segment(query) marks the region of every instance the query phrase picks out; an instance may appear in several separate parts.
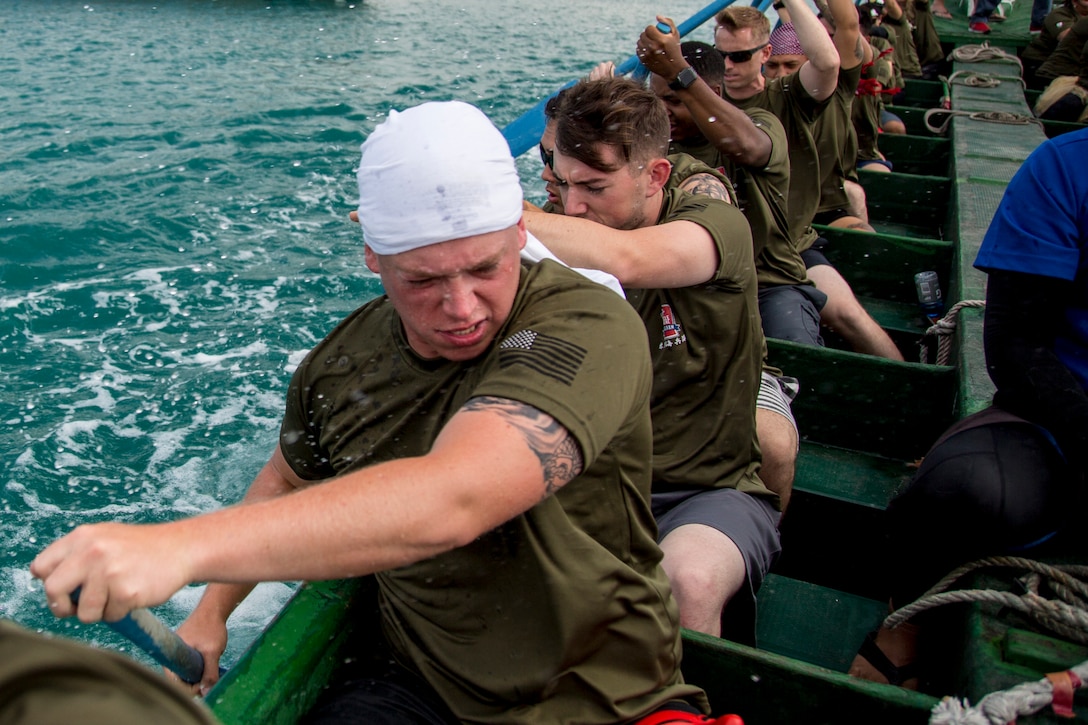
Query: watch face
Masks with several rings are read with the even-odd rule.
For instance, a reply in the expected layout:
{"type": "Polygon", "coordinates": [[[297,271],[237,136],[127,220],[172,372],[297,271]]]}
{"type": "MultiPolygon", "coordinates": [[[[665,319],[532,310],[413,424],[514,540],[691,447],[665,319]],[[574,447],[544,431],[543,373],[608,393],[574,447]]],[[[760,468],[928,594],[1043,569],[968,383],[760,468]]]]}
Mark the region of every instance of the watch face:
{"type": "Polygon", "coordinates": [[[689,66],[680,71],[676,78],[669,84],[670,88],[674,90],[686,89],[692,85],[698,77],[697,73],[689,66]]]}

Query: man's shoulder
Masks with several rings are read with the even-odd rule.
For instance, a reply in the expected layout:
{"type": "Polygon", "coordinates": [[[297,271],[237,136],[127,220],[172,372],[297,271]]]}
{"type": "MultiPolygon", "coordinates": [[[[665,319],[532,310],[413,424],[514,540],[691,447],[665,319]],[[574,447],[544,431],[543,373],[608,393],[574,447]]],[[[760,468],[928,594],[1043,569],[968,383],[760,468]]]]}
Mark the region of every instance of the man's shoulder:
{"type": "Polygon", "coordinates": [[[736,207],[726,201],[688,192],[677,187],[673,187],[666,191],[662,213],[657,224],[663,224],[680,219],[688,219],[692,217],[705,218],[715,218],[721,216],[730,216],[740,212],[736,207]]]}
{"type": "Polygon", "coordinates": [[[534,263],[522,262],[520,283],[514,310],[514,315],[527,316],[539,314],[542,309],[566,310],[583,308],[596,310],[609,314],[624,314],[630,307],[623,298],[613,290],[554,260],[545,259],[534,263]]]}

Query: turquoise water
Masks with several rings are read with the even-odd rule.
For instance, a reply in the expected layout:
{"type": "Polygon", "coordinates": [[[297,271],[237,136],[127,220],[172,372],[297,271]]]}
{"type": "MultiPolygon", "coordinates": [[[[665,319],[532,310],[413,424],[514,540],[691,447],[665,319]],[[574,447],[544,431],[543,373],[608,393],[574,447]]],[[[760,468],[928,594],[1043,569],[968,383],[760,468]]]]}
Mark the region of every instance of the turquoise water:
{"type": "MultiPolygon", "coordinates": [[[[639,0],[567,0],[523,7],[477,0],[427,2],[303,0],[5,1],[0,6],[0,489],[0,617],[116,649],[128,648],[105,627],[52,619],[26,567],[42,547],[79,524],[98,521],[157,522],[214,509],[239,499],[275,444],[284,391],[294,365],[344,314],[381,291],[363,264],[359,232],[345,217],[358,198],[353,173],[360,143],[389,110],[429,100],[461,99],[481,106],[500,126],[600,60],[627,58],[641,29],[660,11],[681,21],[703,6],[702,0],[660,4],[639,0]]],[[[290,594],[292,584],[267,584],[231,619],[230,665],[290,594]]],[[[200,596],[195,585],[156,610],[172,626],[180,622],[200,596]]],[[[518,160],[528,197],[541,202],[540,162],[534,150],[518,160]]],[[[691,37],[710,40],[707,28],[691,37]]]]}

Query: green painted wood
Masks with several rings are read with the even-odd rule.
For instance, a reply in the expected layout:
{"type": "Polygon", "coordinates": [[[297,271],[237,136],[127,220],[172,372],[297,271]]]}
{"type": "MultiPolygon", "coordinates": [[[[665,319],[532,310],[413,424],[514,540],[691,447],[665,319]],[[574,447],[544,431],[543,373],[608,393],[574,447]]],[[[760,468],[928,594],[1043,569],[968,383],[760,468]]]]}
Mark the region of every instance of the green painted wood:
{"type": "Polygon", "coordinates": [[[827,587],[773,574],[766,578],[759,592],[757,641],[761,650],[790,657],[838,672],[846,672],[867,633],[876,628],[888,614],[887,603],[827,587]]]}
{"type": "Polygon", "coordinates": [[[793,494],[789,509],[781,522],[782,554],[774,569],[777,574],[878,600],[885,598],[884,581],[872,573],[884,569],[883,539],[886,526],[884,512],[889,502],[909,481],[914,472],[914,461],[893,459],[817,444],[806,440],[801,443],[793,494]]]}
{"type": "MultiPolygon", "coordinates": [[[[899,105],[887,105],[886,109],[900,118],[906,126],[907,134],[919,136],[939,137],[929,130],[925,122],[925,114],[928,109],[939,107],[939,104],[935,103],[925,107],[915,107],[899,105]]],[[[882,147],[885,138],[895,134],[885,134],[880,137],[878,145],[882,147]]]]}
{"type": "Polygon", "coordinates": [[[855,507],[883,510],[894,495],[905,486],[914,471],[911,462],[887,458],[856,451],[824,445],[805,440],[801,442],[793,490],[837,500],[855,507]]]}
{"type": "Polygon", "coordinates": [[[937,271],[943,290],[949,284],[955,247],[951,241],[882,233],[876,234],[817,225],[816,230],[831,243],[825,254],[860,297],[872,297],[913,304],[917,301],[914,279],[916,273],[929,270],[937,271]]]}
{"type": "Polygon", "coordinates": [[[896,172],[944,177],[950,175],[950,160],[951,144],[947,138],[928,135],[896,134],[881,134],[879,141],[879,148],[896,172]]]}
{"type": "MultiPolygon", "coordinates": [[[[947,177],[912,174],[871,172],[858,175],[866,193],[870,219],[891,223],[909,231],[910,235],[931,238],[946,238],[949,225],[949,204],[951,180],[947,177]]],[[[878,231],[885,231],[878,222],[874,224],[878,231]]]]}
{"type": "MultiPolygon", "coordinates": [[[[225,725],[266,724],[292,724],[313,705],[339,661],[335,653],[352,633],[354,620],[349,616],[352,604],[362,590],[360,579],[341,582],[325,582],[303,585],[240,660],[205,697],[215,716],[225,725]]],[[[376,621],[376,612],[369,612],[369,621],[376,621]]]]}
{"type": "Polygon", "coordinates": [[[879,723],[883,725],[920,725],[928,720],[928,712],[936,703],[936,698],[894,687],[861,681],[841,673],[783,656],[685,630],[683,671],[686,679],[706,690],[715,713],[738,713],[748,723],[796,723],[802,725],[841,725],[845,723],[879,723]]]}
{"type": "Polygon", "coordinates": [[[922,108],[930,108],[938,106],[944,93],[944,86],[943,82],[911,78],[906,80],[903,94],[896,97],[896,106],[922,108]]]}
{"type": "Polygon", "coordinates": [[[795,371],[801,382],[801,391],[793,403],[793,411],[805,440],[901,460],[913,460],[921,456],[952,421],[956,379],[955,368],[892,361],[846,351],[814,347],[769,338],[769,363],[789,373],[795,371]]]}
{"type": "Polygon", "coordinates": [[[1002,648],[1004,661],[1031,669],[1043,674],[1068,669],[1088,659],[1088,646],[1068,642],[1033,632],[1010,627],[1005,633],[1002,648]]]}

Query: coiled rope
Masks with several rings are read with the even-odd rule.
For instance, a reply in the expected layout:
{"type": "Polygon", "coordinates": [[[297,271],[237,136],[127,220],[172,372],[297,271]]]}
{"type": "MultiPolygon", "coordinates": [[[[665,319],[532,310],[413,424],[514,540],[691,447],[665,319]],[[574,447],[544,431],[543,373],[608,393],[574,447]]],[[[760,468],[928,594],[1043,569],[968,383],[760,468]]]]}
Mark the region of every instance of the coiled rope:
{"type": "Polygon", "coordinates": [[[960,85],[971,87],[987,88],[999,86],[1003,80],[1014,81],[1020,84],[1022,88],[1026,89],[1026,85],[1021,77],[1017,76],[1005,76],[988,73],[981,73],[965,70],[957,70],[948,77],[939,76],[940,80],[950,85],[954,84],[958,78],[962,75],[963,79],[959,81],[960,85]]]}
{"type": "MultiPolygon", "coordinates": [[[[965,300],[957,303],[950,308],[943,318],[938,320],[926,330],[925,337],[936,336],[938,347],[936,364],[943,366],[950,365],[952,345],[952,334],[956,331],[959,311],[965,307],[985,308],[985,300],[965,300]]],[[[924,364],[928,364],[928,346],[924,338],[919,344],[919,361],[924,364]]]]}
{"type": "Polygon", "coordinates": [[[1022,63],[1018,57],[999,48],[991,47],[987,41],[979,45],[968,45],[956,47],[945,59],[964,63],[991,61],[1001,61],[1015,63],[1019,69],[1019,75],[1022,76],[1023,70],[1022,63]]]}
{"type": "MultiPolygon", "coordinates": [[[[914,602],[895,611],[884,620],[883,627],[894,628],[920,612],[950,603],[979,602],[998,604],[1025,613],[1042,626],[1072,641],[1088,644],[1088,583],[1082,577],[1088,577],[1088,565],[1051,565],[1026,558],[999,556],[982,559],[957,568],[914,602]],[[967,573],[985,567],[1004,567],[1028,570],[1018,581],[1024,590],[1024,594],[989,589],[947,590],[953,583],[967,573]],[[1044,584],[1057,598],[1049,599],[1040,594],[1044,584]]],[[[1035,713],[1053,704],[1055,709],[1066,708],[1071,712],[1073,691],[1083,687],[1088,678],[1088,660],[1063,673],[1054,673],[1046,678],[988,694],[972,707],[966,699],[946,697],[931,710],[930,725],[1005,725],[1016,721],[1018,717],[1035,713]]]]}
{"type": "Polygon", "coordinates": [[[920,612],[950,603],[985,602],[1000,604],[1024,613],[1046,628],[1072,641],[1088,644],[1088,583],[1078,578],[1088,576],[1088,566],[1078,565],[1057,566],[1019,557],[996,556],[975,561],[955,569],[914,602],[896,610],[885,619],[883,626],[892,629],[920,612]],[[1024,594],[1018,595],[1012,592],[996,590],[947,590],[958,579],[970,572],[985,567],[1006,567],[1029,570],[1019,581],[1024,589],[1024,594]],[[1039,593],[1044,583],[1059,599],[1048,599],[1039,593]]]}
{"type": "Polygon", "coordinates": [[[924,121],[928,130],[932,133],[944,136],[953,116],[964,116],[974,120],[1015,125],[1025,125],[1031,123],[1042,125],[1041,121],[1033,116],[1000,111],[987,111],[977,112],[959,111],[941,108],[935,108],[925,111],[924,121]],[[938,126],[933,126],[930,120],[932,116],[945,113],[948,117],[938,126]]]}

